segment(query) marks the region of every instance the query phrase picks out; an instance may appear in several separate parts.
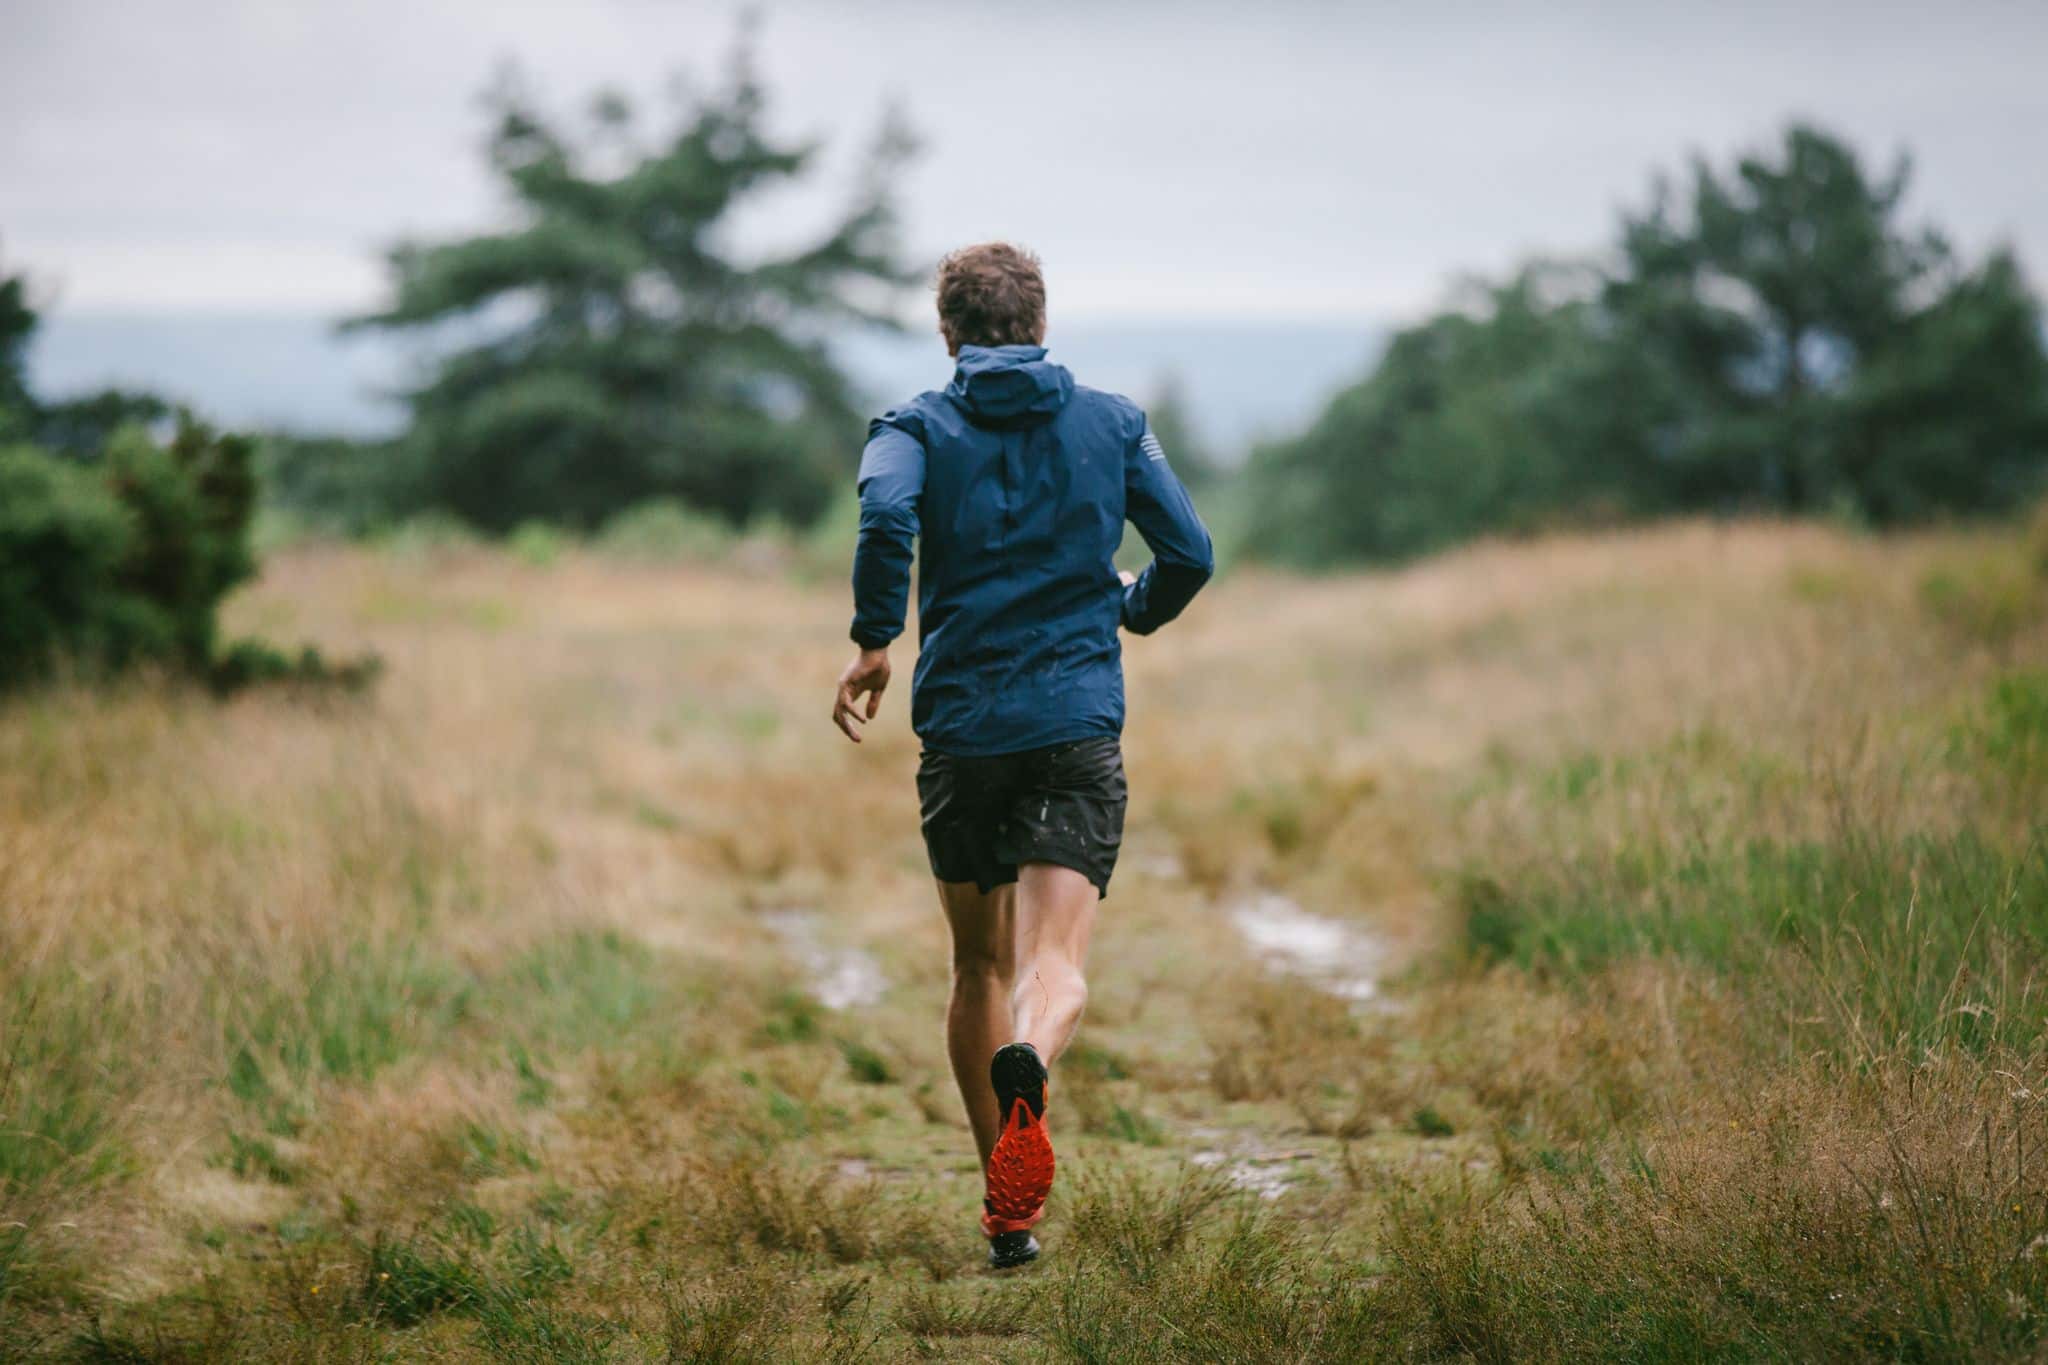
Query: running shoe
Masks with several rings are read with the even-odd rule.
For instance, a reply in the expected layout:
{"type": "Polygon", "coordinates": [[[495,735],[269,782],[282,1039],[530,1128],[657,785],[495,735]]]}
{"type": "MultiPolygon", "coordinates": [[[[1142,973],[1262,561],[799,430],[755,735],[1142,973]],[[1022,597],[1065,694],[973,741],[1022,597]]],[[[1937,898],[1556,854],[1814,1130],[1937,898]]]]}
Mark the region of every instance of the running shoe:
{"type": "MultiPolygon", "coordinates": [[[[1041,1219],[1054,1176],[1055,1158],[1044,1121],[1048,1090],[1048,1071],[1035,1048],[1027,1043],[1014,1043],[997,1050],[991,1061],[991,1080],[1004,1126],[987,1163],[983,1230],[992,1239],[991,1258],[995,1256],[994,1238],[1026,1232],[1041,1219]]],[[[1035,1241],[1029,1255],[1037,1254],[1035,1241]]]]}
{"type": "Polygon", "coordinates": [[[1028,1264],[1036,1260],[1040,1252],[1039,1244],[1028,1229],[996,1234],[989,1239],[988,1265],[992,1270],[1003,1270],[1028,1264]]]}

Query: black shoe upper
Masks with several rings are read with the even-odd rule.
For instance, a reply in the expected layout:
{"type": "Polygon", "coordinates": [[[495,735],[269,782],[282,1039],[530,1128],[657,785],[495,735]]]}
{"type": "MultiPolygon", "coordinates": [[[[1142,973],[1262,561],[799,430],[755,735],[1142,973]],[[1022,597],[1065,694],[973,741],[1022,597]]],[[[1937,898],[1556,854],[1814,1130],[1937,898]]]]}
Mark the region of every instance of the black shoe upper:
{"type": "Polygon", "coordinates": [[[990,1075],[1000,1114],[1006,1123],[1018,1097],[1025,1099],[1034,1117],[1044,1118],[1045,1094],[1049,1073],[1033,1044],[1019,1042],[1000,1047],[992,1057],[990,1075]]]}
{"type": "Polygon", "coordinates": [[[989,1239],[988,1263],[992,1269],[1004,1269],[1031,1263],[1041,1254],[1039,1244],[1028,1230],[998,1234],[989,1239]]]}

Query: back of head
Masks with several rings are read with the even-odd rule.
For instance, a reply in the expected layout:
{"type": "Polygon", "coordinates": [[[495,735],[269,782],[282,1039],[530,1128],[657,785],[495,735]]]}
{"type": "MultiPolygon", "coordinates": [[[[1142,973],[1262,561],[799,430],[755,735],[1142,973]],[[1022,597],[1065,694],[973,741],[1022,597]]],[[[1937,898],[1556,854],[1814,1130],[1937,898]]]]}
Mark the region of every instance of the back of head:
{"type": "Polygon", "coordinates": [[[957,355],[964,345],[989,348],[1011,345],[1041,345],[1046,331],[1046,292],[1038,258],[1027,250],[1005,242],[988,242],[961,248],[947,255],[938,266],[937,299],[940,328],[950,353],[957,355]]]}
{"type": "Polygon", "coordinates": [[[941,330],[956,361],[955,376],[946,393],[980,427],[1012,428],[1044,424],[1060,412],[1073,392],[1072,376],[1063,367],[1046,359],[1042,345],[1045,329],[1045,286],[1037,257],[1010,243],[992,242],[962,248],[943,258],[938,271],[938,308],[941,330]]]}

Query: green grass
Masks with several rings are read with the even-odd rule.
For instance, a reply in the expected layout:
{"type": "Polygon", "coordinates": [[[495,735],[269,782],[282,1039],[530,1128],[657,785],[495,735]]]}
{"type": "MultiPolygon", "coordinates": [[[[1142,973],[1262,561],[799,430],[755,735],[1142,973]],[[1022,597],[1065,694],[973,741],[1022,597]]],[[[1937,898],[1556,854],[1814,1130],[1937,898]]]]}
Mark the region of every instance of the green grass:
{"type": "MultiPolygon", "coordinates": [[[[1637,1360],[1973,1360],[2025,1356],[2040,1334],[2033,1308],[2048,1292],[2048,1267],[2035,1251],[2048,1219],[2032,1186],[2005,1199],[1988,1198],[1973,1169],[1983,1153],[1908,1154],[1903,1147],[1850,1174],[1823,1154],[1823,1125],[1787,1112],[1740,1136],[1741,1158],[1723,1167],[1682,1149],[1668,1155],[1617,1146],[1597,1162],[1555,1165],[1501,1191],[1446,1180],[1397,1192],[1388,1223],[1387,1325],[1431,1353],[1487,1360],[1603,1358],[1637,1360]]],[[[2002,1176],[2014,1177],[2010,1126],[2003,1133],[2002,1176]]]]}
{"type": "Polygon", "coordinates": [[[2040,1035],[2048,1003],[2025,979],[2048,947],[2048,831],[2017,849],[2000,846],[1974,832],[1890,837],[1863,829],[1826,842],[1625,847],[1614,854],[1559,864],[1548,878],[1541,869],[1519,868],[1511,884],[1491,877],[1468,878],[1460,895],[1467,943],[1482,956],[1565,977],[1582,976],[1635,956],[1672,956],[1741,982],[1764,995],[1819,986],[1826,992],[1814,1008],[1835,1013],[1829,1041],[1844,1047],[1913,1048],[1952,1040],[1976,1047],[2019,1042],[2040,1035]]]}
{"type": "Polygon", "coordinates": [[[484,991],[479,1007],[509,1025],[511,1032],[530,1046],[580,1048],[613,1039],[637,1026],[665,1000],[665,987],[652,950],[615,932],[578,930],[546,940],[518,956],[493,977],[484,991]]]}
{"type": "Polygon", "coordinates": [[[229,1060],[224,1082],[235,1098],[282,1113],[303,1102],[306,1087],[325,1080],[364,1081],[414,1050],[438,1041],[465,1018],[474,1003],[475,979],[455,963],[409,945],[380,948],[359,944],[310,956],[287,982],[246,991],[229,1009],[226,1027],[229,1060]]]}
{"type": "Polygon", "coordinates": [[[0,1034],[0,1153],[0,1190],[32,1190],[53,1182],[84,1186],[119,1172],[125,1165],[124,1153],[113,1137],[119,1097],[115,1080],[126,1062],[118,1045],[119,1030],[104,1012],[62,991],[56,982],[33,976],[18,982],[0,1034]]]}

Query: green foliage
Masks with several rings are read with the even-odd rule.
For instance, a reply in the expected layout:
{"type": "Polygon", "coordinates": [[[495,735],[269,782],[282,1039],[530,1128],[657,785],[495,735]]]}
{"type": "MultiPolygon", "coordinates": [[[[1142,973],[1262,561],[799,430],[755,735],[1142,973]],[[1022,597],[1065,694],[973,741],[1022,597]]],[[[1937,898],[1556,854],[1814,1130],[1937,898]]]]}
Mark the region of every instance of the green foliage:
{"type": "Polygon", "coordinates": [[[860,1083],[870,1085],[889,1084],[895,1077],[886,1059],[872,1048],[856,1039],[841,1036],[836,1042],[847,1064],[850,1075],[860,1083]]]}
{"type": "Polygon", "coordinates": [[[1727,173],[1697,162],[1683,194],[1660,182],[1648,211],[1625,221],[1609,267],[1530,265],[1504,285],[1472,287],[1451,309],[1397,335],[1374,373],[1339,396],[1306,435],[1256,452],[1251,548],[1296,563],[1409,557],[1479,533],[1675,512],[1774,509],[1880,525],[2010,509],[2040,486],[2048,461],[2048,370],[2038,305],[2013,258],[2001,251],[1967,268],[1936,233],[1899,224],[1908,168],[1873,181],[1847,145],[1811,127],[1793,126],[1773,156],[1744,157],[1727,173]]]}
{"type": "Polygon", "coordinates": [[[1430,1139],[1448,1138],[1455,1135],[1456,1127],[1434,1107],[1425,1105],[1417,1109],[1412,1116],[1410,1126],[1418,1136],[1430,1139]]]}
{"type": "Polygon", "coordinates": [[[439,243],[401,245],[389,254],[396,289],[390,306],[356,325],[412,331],[460,325],[470,344],[447,352],[409,397],[414,421],[406,444],[421,473],[423,497],[493,531],[538,518],[586,528],[651,497],[676,498],[739,523],[766,513],[808,525],[850,470],[859,418],[844,380],[819,340],[820,324],[847,319],[887,325],[887,295],[911,279],[899,259],[887,181],[910,147],[900,128],[886,126],[854,203],[818,240],[786,254],[742,263],[723,248],[730,215],[758,195],[804,177],[815,148],[776,141],[765,129],[765,98],[742,51],[724,88],[698,102],[677,130],[648,143],[625,102],[609,97],[580,138],[550,120],[516,87],[499,91],[491,165],[518,208],[519,222],[500,233],[439,243]]]}
{"type": "Polygon", "coordinates": [[[1221,472],[1216,457],[1192,419],[1184,386],[1178,375],[1168,374],[1161,381],[1146,410],[1149,427],[1161,443],[1177,476],[1191,489],[1205,488],[1216,481],[1221,472]]]}
{"type": "Polygon", "coordinates": [[[216,614],[224,597],[256,569],[249,534],[258,489],[253,443],[236,435],[218,435],[182,412],[168,445],[155,440],[148,428],[171,410],[154,395],[112,390],[56,404],[38,404],[24,386],[24,356],[37,321],[19,276],[0,280],[0,443],[0,480],[0,692],[46,676],[63,663],[104,673],[146,661],[207,680],[221,692],[270,679],[364,686],[378,671],[374,659],[331,666],[312,648],[291,657],[256,639],[219,648],[216,614]]]}
{"type": "Polygon", "coordinates": [[[651,561],[714,560],[729,551],[737,538],[731,525],[721,520],[692,510],[676,499],[652,499],[619,512],[605,523],[596,541],[601,551],[616,558],[651,561]]]}
{"type": "MultiPolygon", "coordinates": [[[[1545,1164],[1537,1178],[1502,1192],[1466,1180],[1397,1190],[1385,1229],[1388,1271],[1372,1304],[1379,1331],[1407,1344],[1410,1358],[1509,1361],[1969,1361],[2029,1359],[2040,1350],[2036,1305],[2048,1291],[2048,1268],[2035,1250],[2045,1230],[2034,1182],[2011,1153],[2040,1140],[2033,1121],[2018,1107],[1962,1132],[1938,1155],[1913,1154],[1892,1130],[1884,1163],[1858,1177],[1820,1115],[1771,1113],[1768,1131],[1730,1134],[1739,1159],[1702,1162],[1688,1141],[1545,1164]]],[[[1913,1135],[1931,1125],[1897,1081],[1890,1103],[1913,1114],[1890,1122],[1913,1135]]]]}
{"type": "Polygon", "coordinates": [[[313,530],[354,538],[381,532],[424,507],[423,476],[418,466],[417,452],[403,443],[354,441],[342,438],[272,435],[262,438],[258,458],[267,503],[288,510],[313,530]]]}
{"type": "Polygon", "coordinates": [[[506,544],[513,557],[531,568],[546,568],[552,566],[569,547],[570,541],[562,532],[544,522],[528,521],[517,526],[508,538],[506,544]]]}
{"type": "Polygon", "coordinates": [[[2043,355],[2038,306],[2011,255],[2000,251],[1968,270],[1933,230],[1908,231],[1898,221],[1910,174],[1905,161],[1874,182],[1848,146],[1812,128],[1790,128],[1775,162],[1746,156],[1725,176],[1696,163],[1689,210],[1661,190],[1650,212],[1625,224],[1624,266],[1606,293],[1620,343],[1642,357],[1664,435],[1653,447],[1675,499],[1686,506],[1763,505],[1808,514],[1846,505],[1876,525],[1923,519],[1934,512],[2008,509],[2037,485],[2048,444],[2048,358],[2043,355]]]}
{"type": "Polygon", "coordinates": [[[27,299],[27,282],[21,275],[0,277],[0,442],[24,439],[31,433],[35,406],[26,386],[26,351],[38,320],[27,299]]]}
{"type": "Polygon", "coordinates": [[[272,1141],[262,1136],[246,1137],[231,1132],[228,1136],[228,1152],[224,1163],[235,1175],[249,1179],[261,1179],[284,1185],[296,1184],[303,1174],[299,1165],[281,1155],[272,1141]]]}
{"type": "Polygon", "coordinates": [[[324,1079],[367,1079],[464,1018],[473,1004],[473,982],[453,964],[406,950],[377,950],[357,944],[345,950],[310,956],[290,979],[240,997],[223,1029],[228,1047],[227,1088],[236,1098],[280,1114],[288,1111],[309,1085],[324,1079]]]}
{"type": "Polygon", "coordinates": [[[1250,468],[1254,497],[1246,533],[1250,549],[1266,557],[1299,564],[1416,555],[1491,529],[1530,529],[1567,518],[1582,521],[1643,509],[1620,473],[1627,465],[1628,409],[1620,399],[1589,296],[1595,282],[1585,270],[1533,265],[1505,286],[1476,289],[1466,306],[1398,334],[1370,378],[1339,395],[1312,429],[1295,441],[1257,450],[1250,468]]]}
{"type": "Polygon", "coordinates": [[[367,1253],[357,1295],[363,1317],[399,1328],[412,1326],[440,1312],[474,1312],[490,1293],[488,1282],[468,1254],[453,1252],[422,1238],[415,1242],[378,1237],[367,1253]]]}
{"type": "MultiPolygon", "coordinates": [[[[30,1190],[45,1183],[86,1185],[120,1169],[123,1153],[113,1140],[117,1107],[108,1082],[127,1071],[121,1064],[118,1032],[92,1000],[67,997],[61,977],[22,971],[13,976],[7,998],[0,1003],[0,1153],[0,1196],[30,1190]]],[[[4,1278],[5,1249],[0,1249],[0,1278],[4,1278]]]]}
{"type": "MultiPolygon", "coordinates": [[[[2008,849],[1973,832],[1898,837],[1854,827],[1824,841],[1662,845],[1642,842],[1509,878],[1468,877],[1460,896],[1466,943],[1481,960],[1509,960],[1539,972],[1578,978],[1629,957],[1669,955],[1697,965],[1780,1002],[1807,1000],[1817,1045],[1838,1048],[2027,1045],[2048,1023],[2048,1002],[2025,996],[1984,1000],[2048,948],[2048,843],[2008,849]]],[[[2018,694],[1993,706],[2003,730],[1985,731],[1986,741],[2014,762],[2031,762],[2028,748],[2035,695],[2018,694]]]]}
{"type": "Polygon", "coordinates": [[[469,523],[445,511],[427,510],[411,516],[391,527],[382,542],[385,550],[397,558],[411,560],[440,558],[477,549],[483,540],[469,523]]]}
{"type": "Polygon", "coordinates": [[[214,665],[217,608],[224,595],[254,570],[246,536],[255,493],[248,441],[218,436],[187,419],[169,446],[159,446],[137,427],[123,430],[92,469],[22,446],[0,454],[0,687],[42,676],[62,657],[109,669],[146,659],[205,676],[214,665]]]}
{"type": "Polygon", "coordinates": [[[652,1011],[661,999],[660,980],[652,954],[639,943],[613,932],[575,931],[541,943],[515,961],[493,986],[486,1003],[519,1020],[528,1039],[583,1048],[619,1035],[652,1011]]]}
{"type": "Polygon", "coordinates": [[[187,419],[168,447],[159,446],[138,428],[126,428],[108,445],[103,462],[108,480],[133,517],[138,533],[117,575],[117,585],[159,611],[170,658],[198,673],[211,665],[216,637],[216,608],[228,591],[253,574],[255,566],[246,535],[256,496],[252,443],[238,436],[216,437],[205,428],[187,419]]]}
{"type": "Polygon", "coordinates": [[[107,389],[83,397],[40,405],[37,416],[36,435],[38,443],[47,449],[77,459],[90,460],[96,458],[122,430],[133,427],[149,427],[173,416],[173,406],[161,397],[147,392],[107,389]]]}
{"type": "Polygon", "coordinates": [[[111,389],[57,402],[41,402],[27,389],[27,354],[40,320],[29,300],[28,280],[22,275],[0,276],[0,445],[32,442],[60,454],[81,459],[93,459],[123,427],[157,423],[173,415],[173,406],[159,396],[147,392],[111,389]]]}
{"type": "Polygon", "coordinates": [[[294,651],[282,650],[261,639],[247,638],[231,642],[215,656],[206,679],[214,691],[225,696],[255,685],[300,685],[348,693],[366,691],[383,673],[383,661],[373,654],[333,661],[311,644],[294,651]]]}
{"type": "Polygon", "coordinates": [[[1998,677],[1981,707],[1974,708],[1953,733],[1953,751],[1966,767],[1976,767],[2021,788],[2048,785],[2048,674],[2038,670],[2018,670],[1998,677]]]}
{"type": "Polygon", "coordinates": [[[2024,628],[2043,614],[2044,587],[2028,566],[2007,554],[1984,552],[1972,557],[1932,567],[1919,582],[1919,597],[1924,610],[1960,638],[1999,649],[2009,646],[2024,628]]]}
{"type": "Polygon", "coordinates": [[[101,476],[55,459],[29,446],[0,450],[0,687],[44,673],[62,649],[92,658],[118,659],[131,649],[136,626],[131,606],[113,592],[112,583],[137,536],[133,520],[101,476]]]}

